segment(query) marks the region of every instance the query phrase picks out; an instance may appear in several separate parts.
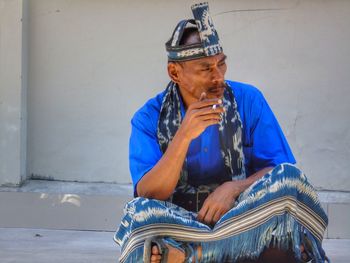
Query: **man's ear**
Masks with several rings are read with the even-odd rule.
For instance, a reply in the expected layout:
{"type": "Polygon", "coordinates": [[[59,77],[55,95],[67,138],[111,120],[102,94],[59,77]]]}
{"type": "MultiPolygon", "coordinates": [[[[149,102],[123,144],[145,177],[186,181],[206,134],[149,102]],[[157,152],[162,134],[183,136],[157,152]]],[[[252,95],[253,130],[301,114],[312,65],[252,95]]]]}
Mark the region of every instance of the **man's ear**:
{"type": "Polygon", "coordinates": [[[180,83],[180,78],[179,76],[180,72],[178,72],[182,69],[180,69],[180,65],[177,63],[169,62],[167,67],[168,71],[168,74],[172,81],[178,84],[180,83]]]}

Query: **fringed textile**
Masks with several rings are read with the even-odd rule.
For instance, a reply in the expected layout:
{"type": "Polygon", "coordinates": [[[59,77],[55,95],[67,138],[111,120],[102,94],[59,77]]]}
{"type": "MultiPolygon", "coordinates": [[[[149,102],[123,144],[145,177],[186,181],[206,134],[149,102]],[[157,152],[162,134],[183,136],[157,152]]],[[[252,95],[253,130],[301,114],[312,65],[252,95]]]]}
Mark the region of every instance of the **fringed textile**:
{"type": "Polygon", "coordinates": [[[135,198],[125,206],[123,219],[114,239],[121,247],[120,262],[142,262],[144,239],[156,236],[163,236],[179,242],[189,242],[201,245],[203,254],[200,262],[222,262],[228,259],[234,262],[240,259],[257,259],[263,250],[273,242],[274,246],[284,250],[292,249],[297,259],[301,256],[300,247],[306,237],[312,244],[312,252],[316,263],[325,262],[326,258],[322,245],[323,236],[328,223],[328,219],[320,204],[317,194],[314,189],[308,182],[306,177],[298,168],[288,163],[279,165],[244,191],[238,198],[235,206],[224,215],[212,228],[196,220],[196,214],[188,211],[169,202],[143,198],[135,198]]]}

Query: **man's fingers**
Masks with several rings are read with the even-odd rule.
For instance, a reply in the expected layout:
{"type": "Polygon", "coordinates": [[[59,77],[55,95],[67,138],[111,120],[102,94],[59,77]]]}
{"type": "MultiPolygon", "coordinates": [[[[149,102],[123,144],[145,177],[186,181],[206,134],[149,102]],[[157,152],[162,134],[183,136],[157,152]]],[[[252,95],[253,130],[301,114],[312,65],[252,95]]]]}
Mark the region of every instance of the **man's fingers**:
{"type": "Polygon", "coordinates": [[[198,213],[197,216],[198,221],[203,222],[204,218],[205,217],[209,207],[204,203],[202,207],[198,213]]]}
{"type": "Polygon", "coordinates": [[[213,218],[213,223],[215,223],[221,218],[222,214],[223,213],[219,210],[217,210],[214,215],[213,218]]]}
{"type": "Polygon", "coordinates": [[[215,212],[215,208],[214,210],[212,206],[210,209],[209,208],[204,218],[204,222],[207,224],[211,224],[213,221],[214,214],[215,212]]]}
{"type": "Polygon", "coordinates": [[[223,107],[219,106],[214,109],[211,107],[209,107],[198,109],[194,111],[193,115],[197,116],[201,116],[211,114],[216,114],[220,115],[221,113],[225,112],[225,109],[223,107]]]}
{"type": "Polygon", "coordinates": [[[205,223],[209,225],[210,224],[213,222],[213,217],[216,211],[213,208],[211,203],[209,199],[207,198],[204,202],[203,206],[202,207],[198,213],[197,218],[200,221],[205,223]]]}
{"type": "Polygon", "coordinates": [[[220,99],[204,99],[204,100],[192,103],[189,107],[188,109],[199,109],[209,107],[215,105],[222,104],[222,100],[220,99]]]}
{"type": "Polygon", "coordinates": [[[212,113],[212,114],[203,115],[198,117],[200,120],[204,121],[212,119],[215,120],[219,120],[220,122],[221,118],[221,115],[216,113],[212,113]]]}

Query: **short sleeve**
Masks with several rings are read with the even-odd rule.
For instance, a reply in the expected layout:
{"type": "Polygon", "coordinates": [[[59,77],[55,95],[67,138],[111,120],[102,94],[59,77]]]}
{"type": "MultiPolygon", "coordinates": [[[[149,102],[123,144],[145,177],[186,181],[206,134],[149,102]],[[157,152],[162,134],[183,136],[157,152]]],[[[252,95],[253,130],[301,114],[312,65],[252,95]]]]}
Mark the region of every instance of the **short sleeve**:
{"type": "Polygon", "coordinates": [[[145,112],[140,111],[136,113],[131,121],[131,134],[129,144],[129,166],[133,183],[134,191],[134,195],[136,198],[137,194],[136,188],[139,181],[143,176],[145,174],[154,167],[154,166],[162,156],[156,135],[156,124],[153,117],[149,114],[145,112]]]}
{"type": "Polygon", "coordinates": [[[250,117],[251,117],[250,125],[249,129],[251,146],[250,153],[249,166],[252,174],[257,171],[269,166],[276,166],[284,162],[295,163],[295,159],[279,124],[267,102],[260,91],[257,90],[251,105],[250,117]]]}

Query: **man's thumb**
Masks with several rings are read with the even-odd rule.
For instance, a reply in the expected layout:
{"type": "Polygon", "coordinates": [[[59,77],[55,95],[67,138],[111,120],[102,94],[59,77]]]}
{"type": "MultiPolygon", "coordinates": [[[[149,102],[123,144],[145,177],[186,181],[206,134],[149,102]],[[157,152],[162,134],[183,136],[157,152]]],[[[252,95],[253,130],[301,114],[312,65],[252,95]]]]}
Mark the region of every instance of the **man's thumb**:
{"type": "Polygon", "coordinates": [[[200,96],[199,101],[204,101],[202,100],[206,99],[206,93],[204,92],[202,92],[200,96]]]}

